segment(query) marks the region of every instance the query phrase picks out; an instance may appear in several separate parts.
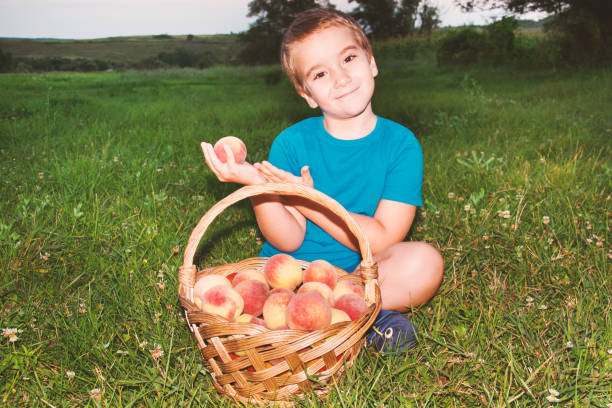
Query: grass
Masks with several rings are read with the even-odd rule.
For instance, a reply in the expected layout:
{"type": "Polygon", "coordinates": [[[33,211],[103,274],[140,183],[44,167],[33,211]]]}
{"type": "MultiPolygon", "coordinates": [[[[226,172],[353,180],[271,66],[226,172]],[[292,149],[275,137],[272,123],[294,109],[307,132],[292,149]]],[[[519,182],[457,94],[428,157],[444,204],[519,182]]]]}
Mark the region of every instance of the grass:
{"type": "MultiPolygon", "coordinates": [[[[270,86],[265,81],[277,68],[216,68],[203,71],[185,70],[91,74],[0,75],[0,167],[2,171],[0,210],[0,327],[18,329],[16,341],[0,337],[0,402],[9,407],[130,406],[234,406],[216,393],[183,318],[177,299],[177,270],[188,235],[208,208],[238,186],[219,183],[204,163],[198,143],[232,133],[247,142],[250,162],[264,159],[277,132],[311,113],[285,80],[270,86]]],[[[298,406],[363,407],[545,406],[604,407],[612,403],[611,245],[609,236],[611,211],[612,72],[608,69],[574,71],[440,70],[430,65],[382,66],[374,103],[376,112],[413,128],[423,147],[425,159],[424,206],[420,211],[408,239],[428,241],[440,249],[445,259],[445,278],[436,297],[410,314],[420,330],[420,347],[406,356],[385,359],[365,350],[325,403],[304,399],[298,406]],[[551,390],[560,392],[553,404],[551,390]]],[[[208,231],[197,257],[201,267],[243,259],[258,254],[256,224],[247,201],[226,210],[208,231]]]]}

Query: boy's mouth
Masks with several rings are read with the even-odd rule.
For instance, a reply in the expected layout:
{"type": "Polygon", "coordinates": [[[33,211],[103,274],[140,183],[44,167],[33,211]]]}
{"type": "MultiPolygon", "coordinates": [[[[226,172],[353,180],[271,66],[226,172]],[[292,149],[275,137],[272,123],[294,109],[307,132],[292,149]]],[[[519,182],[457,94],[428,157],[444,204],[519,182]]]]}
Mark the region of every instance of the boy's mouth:
{"type": "Polygon", "coordinates": [[[359,87],[357,87],[345,92],[337,97],[336,99],[341,99],[345,98],[345,97],[350,95],[359,89],[359,87]]]}

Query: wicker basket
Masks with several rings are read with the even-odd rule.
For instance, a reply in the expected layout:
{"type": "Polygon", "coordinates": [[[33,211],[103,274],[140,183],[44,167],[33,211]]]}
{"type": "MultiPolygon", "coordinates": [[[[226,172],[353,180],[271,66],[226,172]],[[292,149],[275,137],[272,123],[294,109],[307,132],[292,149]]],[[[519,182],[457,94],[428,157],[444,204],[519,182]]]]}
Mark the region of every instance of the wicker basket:
{"type": "MultiPolygon", "coordinates": [[[[187,321],[217,390],[237,401],[266,406],[293,406],[297,396],[314,393],[318,398],[328,394],[330,381],[340,378],[345,369],[353,364],[364,342],[364,335],[374,321],[381,308],[380,291],[376,281],[377,271],[367,239],[356,222],[339,203],[322,193],[299,185],[284,183],[270,183],[243,187],[216,203],[201,219],[192,232],[185,250],[183,264],[179,269],[179,298],[185,313],[187,321]],[[357,238],[363,261],[360,266],[361,274],[349,274],[336,267],[339,280],[348,279],[361,283],[365,288],[365,299],[369,307],[356,321],[336,323],[324,329],[310,332],[298,330],[270,330],[259,325],[229,322],[218,316],[203,312],[193,303],[193,290],[196,280],[208,274],[220,274],[226,276],[247,269],[262,270],[267,258],[250,258],[236,263],[226,264],[197,272],[193,263],[194,255],[205,232],[213,220],[227,207],[245,198],[263,194],[272,194],[302,197],[324,206],[340,218],[357,238]]],[[[308,262],[299,261],[303,269],[309,266],[308,262]]]]}

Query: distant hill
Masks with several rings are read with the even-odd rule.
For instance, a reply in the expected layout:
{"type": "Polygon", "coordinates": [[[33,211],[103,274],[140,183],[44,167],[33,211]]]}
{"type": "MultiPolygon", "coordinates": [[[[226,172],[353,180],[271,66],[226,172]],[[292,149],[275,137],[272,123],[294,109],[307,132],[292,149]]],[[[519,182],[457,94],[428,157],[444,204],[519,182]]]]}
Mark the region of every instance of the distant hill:
{"type": "Polygon", "coordinates": [[[164,34],[152,36],[115,37],[87,40],[0,38],[0,49],[6,53],[10,53],[14,59],[25,58],[55,58],[101,60],[119,64],[132,65],[144,60],[158,57],[159,53],[172,53],[179,49],[197,55],[212,55],[218,63],[232,63],[241,49],[237,34],[219,35],[192,35],[172,36],[164,34]]]}

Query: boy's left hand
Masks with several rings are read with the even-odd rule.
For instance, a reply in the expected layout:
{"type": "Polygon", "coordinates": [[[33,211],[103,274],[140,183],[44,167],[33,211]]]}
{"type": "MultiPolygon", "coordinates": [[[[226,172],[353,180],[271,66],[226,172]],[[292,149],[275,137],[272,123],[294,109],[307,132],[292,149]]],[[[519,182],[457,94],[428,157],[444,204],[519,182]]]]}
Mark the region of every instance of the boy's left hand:
{"type": "Polygon", "coordinates": [[[307,166],[302,167],[301,172],[301,176],[296,176],[286,171],[280,169],[272,165],[270,162],[265,161],[260,163],[255,163],[254,165],[267,180],[269,182],[284,182],[301,184],[307,187],[314,188],[314,182],[307,166]]]}

